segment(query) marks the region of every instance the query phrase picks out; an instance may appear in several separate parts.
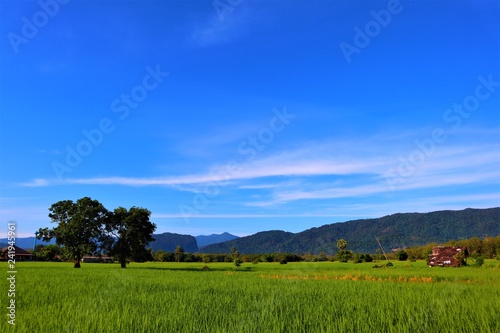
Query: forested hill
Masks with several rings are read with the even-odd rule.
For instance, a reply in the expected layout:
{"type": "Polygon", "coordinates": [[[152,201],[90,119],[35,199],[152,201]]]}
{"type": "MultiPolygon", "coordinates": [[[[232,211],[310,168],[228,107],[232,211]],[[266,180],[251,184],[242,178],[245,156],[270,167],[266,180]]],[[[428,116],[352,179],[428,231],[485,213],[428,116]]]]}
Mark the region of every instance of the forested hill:
{"type": "Polygon", "coordinates": [[[323,252],[331,254],[337,251],[336,242],[340,237],[348,241],[347,249],[356,252],[375,253],[378,246],[375,238],[378,237],[386,251],[396,248],[428,244],[433,242],[444,243],[450,240],[456,240],[474,237],[495,236],[500,234],[500,207],[485,209],[468,209],[457,211],[446,210],[427,213],[400,213],[373,219],[363,219],[331,224],[306,230],[295,234],[282,231],[274,231],[262,232],[249,236],[222,243],[210,245],[202,248],[201,251],[205,253],[229,253],[232,246],[236,247],[240,253],[268,253],[279,252],[302,253],[316,253],[323,252]]]}
{"type": "Polygon", "coordinates": [[[195,237],[188,235],[184,235],[166,232],[161,234],[153,234],[154,241],[147,245],[156,251],[160,249],[167,252],[174,252],[177,246],[181,246],[184,251],[188,252],[193,253],[198,251],[198,246],[195,237]]]}

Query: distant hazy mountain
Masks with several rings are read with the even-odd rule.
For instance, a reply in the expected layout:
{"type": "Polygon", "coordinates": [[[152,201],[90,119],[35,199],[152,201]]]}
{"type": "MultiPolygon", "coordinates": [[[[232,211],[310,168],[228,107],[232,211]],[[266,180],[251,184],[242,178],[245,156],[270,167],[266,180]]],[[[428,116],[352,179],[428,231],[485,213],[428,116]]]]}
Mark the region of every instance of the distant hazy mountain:
{"type": "Polygon", "coordinates": [[[185,252],[189,252],[191,253],[198,252],[198,248],[196,238],[190,235],[184,235],[166,232],[161,234],[153,234],[154,242],[149,243],[147,247],[150,247],[156,251],[157,250],[161,249],[167,252],[174,252],[177,246],[181,246],[185,252]]]}
{"type": "Polygon", "coordinates": [[[200,249],[205,246],[209,245],[223,242],[228,241],[239,238],[238,236],[233,235],[226,232],[225,232],[221,234],[217,234],[205,235],[195,236],[198,246],[199,250],[200,249]]]}
{"type": "MultiPolygon", "coordinates": [[[[179,245],[187,252],[193,253],[203,246],[226,241],[238,238],[238,236],[232,235],[226,232],[222,234],[214,234],[207,236],[200,236],[194,237],[190,235],[184,235],[166,232],[168,233],[157,234],[153,234],[155,241],[147,245],[155,250],[161,249],[167,252],[173,252],[178,245],[179,245]]],[[[25,238],[16,238],[16,245],[24,249],[33,249],[34,241],[34,237],[27,237],[25,238]]],[[[36,245],[42,245],[55,244],[55,238],[50,242],[44,242],[40,240],[37,240],[36,245]]],[[[0,239],[0,248],[7,246],[7,238],[0,239]]]]}
{"type": "Polygon", "coordinates": [[[365,219],[325,225],[318,228],[312,228],[295,234],[282,231],[276,231],[262,232],[223,243],[208,245],[201,250],[205,253],[230,253],[231,246],[235,246],[240,253],[266,253],[279,252],[302,253],[333,253],[337,251],[336,242],[340,237],[348,241],[347,249],[357,252],[375,253],[378,247],[375,237],[379,238],[384,248],[389,251],[393,248],[422,245],[434,242],[439,243],[444,243],[450,240],[457,240],[475,237],[493,236],[500,235],[500,208],[492,208],[488,209],[468,209],[457,211],[439,211],[427,213],[400,213],[373,219],[365,219]]]}
{"type": "Polygon", "coordinates": [[[248,254],[255,253],[287,252],[287,249],[283,246],[295,235],[294,233],[277,230],[267,231],[261,232],[248,236],[221,243],[209,245],[201,249],[201,252],[208,253],[229,253],[232,246],[236,247],[239,252],[248,254]]]}
{"type": "MultiPolygon", "coordinates": [[[[35,237],[27,237],[25,238],[16,238],[15,241],[15,245],[23,249],[33,249],[34,245],[34,241],[35,237]]],[[[49,242],[44,242],[41,240],[37,240],[36,243],[38,245],[42,245],[55,244],[55,239],[53,239],[49,242]]],[[[0,240],[0,246],[4,247],[8,245],[8,240],[7,238],[3,238],[1,239],[0,240]]]]}

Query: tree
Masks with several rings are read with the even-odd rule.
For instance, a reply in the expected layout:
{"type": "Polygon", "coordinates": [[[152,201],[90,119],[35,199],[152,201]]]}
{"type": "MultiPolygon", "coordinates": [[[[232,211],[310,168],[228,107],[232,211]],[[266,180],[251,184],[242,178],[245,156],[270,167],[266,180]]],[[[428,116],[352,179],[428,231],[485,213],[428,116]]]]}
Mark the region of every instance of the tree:
{"type": "Polygon", "coordinates": [[[347,245],[347,241],[344,239],[339,239],[337,242],[337,247],[338,247],[340,251],[344,251],[346,249],[347,245]]]}
{"type": "Polygon", "coordinates": [[[47,245],[40,245],[36,247],[36,251],[35,252],[38,258],[42,260],[50,260],[50,261],[54,260],[56,256],[61,254],[61,248],[56,244],[51,244],[47,245]]]}
{"type": "Polygon", "coordinates": [[[335,256],[335,259],[341,262],[347,262],[352,259],[353,259],[353,254],[351,251],[347,250],[341,250],[340,252],[339,250],[335,256]]]}
{"type": "Polygon", "coordinates": [[[174,254],[176,262],[178,262],[182,261],[184,255],[184,251],[182,247],[179,245],[175,248],[174,254]]]}
{"type": "Polygon", "coordinates": [[[239,253],[235,247],[233,246],[231,249],[232,256],[234,265],[238,268],[240,267],[243,262],[239,256],[239,253]]]}
{"type": "Polygon", "coordinates": [[[406,261],[408,258],[408,254],[407,252],[403,250],[398,250],[400,251],[395,252],[395,257],[400,261],[406,261]]]}
{"type": "Polygon", "coordinates": [[[238,268],[240,267],[243,262],[240,258],[235,258],[233,261],[234,265],[238,268]]]}
{"type": "Polygon", "coordinates": [[[347,245],[347,241],[344,239],[339,239],[336,244],[339,249],[339,250],[336,255],[337,260],[341,261],[342,262],[346,262],[351,259],[352,259],[353,255],[354,254],[350,251],[347,251],[346,249],[347,245]]]}
{"type": "Polygon", "coordinates": [[[232,258],[235,259],[239,257],[239,253],[235,247],[233,246],[231,249],[232,258]]]}
{"type": "Polygon", "coordinates": [[[65,251],[71,254],[74,260],[74,268],[80,268],[80,262],[83,255],[91,253],[97,250],[100,246],[99,240],[103,232],[103,227],[108,216],[108,212],[101,203],[88,197],[84,197],[76,201],[76,203],[71,200],[66,200],[60,201],[52,205],[49,209],[50,212],[49,217],[53,223],[58,223],[57,227],[51,229],[47,228],[40,229],[37,238],[48,242],[55,237],[57,245],[64,246],[65,251]]]}
{"type": "Polygon", "coordinates": [[[152,234],[156,229],[156,225],[149,220],[151,212],[145,208],[133,207],[128,210],[122,207],[118,207],[112,213],[108,214],[108,218],[106,222],[106,233],[101,239],[103,243],[111,255],[117,256],[122,268],[126,268],[126,264],[129,258],[138,261],[152,260],[151,252],[145,249],[149,242],[154,241],[152,234]]]}

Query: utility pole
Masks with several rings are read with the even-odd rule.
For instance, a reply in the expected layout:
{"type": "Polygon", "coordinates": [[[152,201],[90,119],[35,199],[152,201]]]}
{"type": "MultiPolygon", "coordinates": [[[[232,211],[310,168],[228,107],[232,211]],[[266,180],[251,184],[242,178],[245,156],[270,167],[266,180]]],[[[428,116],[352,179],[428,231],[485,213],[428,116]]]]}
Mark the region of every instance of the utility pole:
{"type": "Polygon", "coordinates": [[[377,236],[376,239],[382,252],[383,253],[386,260],[388,261],[388,259],[386,255],[384,250],[383,249],[379,240],[377,236]]]}

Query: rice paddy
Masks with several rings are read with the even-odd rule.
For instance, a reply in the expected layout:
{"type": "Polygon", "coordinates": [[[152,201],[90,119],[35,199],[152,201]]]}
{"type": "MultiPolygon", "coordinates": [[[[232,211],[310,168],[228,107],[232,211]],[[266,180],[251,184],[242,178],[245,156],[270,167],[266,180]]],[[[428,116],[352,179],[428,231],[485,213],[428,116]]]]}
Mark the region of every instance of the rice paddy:
{"type": "MultiPolygon", "coordinates": [[[[82,269],[72,269],[72,263],[22,262],[16,264],[16,315],[15,326],[8,324],[7,309],[9,300],[6,292],[2,292],[1,300],[4,313],[0,332],[257,332],[500,332],[500,260],[487,260],[483,267],[441,268],[429,268],[422,262],[395,262],[393,267],[374,269],[372,263],[357,264],[333,262],[280,264],[276,263],[243,264],[239,269],[230,263],[131,263],[127,269],[120,269],[118,264],[82,264],[82,269]]],[[[2,290],[8,289],[8,281],[4,279],[2,290]]]]}

